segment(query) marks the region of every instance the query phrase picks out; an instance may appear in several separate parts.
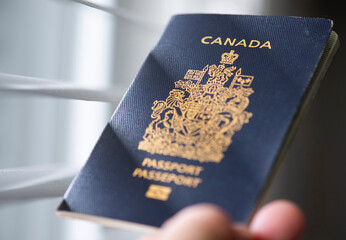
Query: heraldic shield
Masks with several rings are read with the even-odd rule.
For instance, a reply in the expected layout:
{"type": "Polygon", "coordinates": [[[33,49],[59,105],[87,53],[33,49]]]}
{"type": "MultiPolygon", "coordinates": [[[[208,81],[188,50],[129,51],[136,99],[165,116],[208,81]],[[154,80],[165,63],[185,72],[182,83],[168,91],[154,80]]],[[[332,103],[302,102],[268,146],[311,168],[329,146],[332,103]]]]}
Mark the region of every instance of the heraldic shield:
{"type": "Polygon", "coordinates": [[[232,65],[238,59],[239,55],[232,50],[221,55],[221,60],[219,65],[207,65],[201,70],[187,70],[183,80],[179,80],[175,82],[175,88],[170,91],[166,100],[157,100],[153,102],[151,118],[153,119],[146,129],[143,136],[143,140],[139,142],[138,149],[143,150],[151,154],[158,154],[184,158],[190,160],[195,160],[201,162],[209,162],[220,163],[224,156],[224,153],[228,148],[232,142],[233,135],[242,128],[244,124],[248,123],[253,113],[245,111],[249,104],[249,96],[255,91],[250,87],[254,77],[242,74],[242,69],[232,65]]]}

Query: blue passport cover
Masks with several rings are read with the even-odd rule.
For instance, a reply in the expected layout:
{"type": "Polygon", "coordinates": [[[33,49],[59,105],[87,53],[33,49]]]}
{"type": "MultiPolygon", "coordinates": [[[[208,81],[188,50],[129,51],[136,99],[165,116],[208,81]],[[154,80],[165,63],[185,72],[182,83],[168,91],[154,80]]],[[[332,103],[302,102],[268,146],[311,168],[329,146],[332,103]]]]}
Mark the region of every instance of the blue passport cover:
{"type": "Polygon", "coordinates": [[[182,208],[200,202],[209,202],[219,205],[229,213],[234,221],[247,222],[263,192],[275,163],[278,158],[308,90],[332,29],[332,21],[327,19],[289,17],[199,14],[173,16],[158,42],[150,53],[99,139],[88,160],[66,193],[58,212],[84,214],[153,226],[158,226],[182,208]]]}

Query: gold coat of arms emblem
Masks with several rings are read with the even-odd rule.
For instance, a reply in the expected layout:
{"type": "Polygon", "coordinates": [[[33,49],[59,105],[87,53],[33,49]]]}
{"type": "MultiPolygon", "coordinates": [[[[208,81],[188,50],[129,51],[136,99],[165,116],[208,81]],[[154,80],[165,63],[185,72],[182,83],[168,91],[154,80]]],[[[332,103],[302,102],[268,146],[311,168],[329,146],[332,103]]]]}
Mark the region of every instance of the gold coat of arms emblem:
{"type": "Polygon", "coordinates": [[[153,102],[151,118],[153,119],[145,131],[143,136],[143,140],[139,142],[138,149],[145,151],[151,154],[158,154],[184,158],[201,162],[209,162],[220,163],[224,156],[224,153],[232,143],[232,138],[236,131],[240,131],[244,124],[248,123],[253,113],[245,111],[249,104],[249,96],[255,91],[250,87],[254,77],[242,74],[242,68],[238,68],[232,64],[239,58],[239,55],[232,50],[221,55],[221,60],[219,65],[207,65],[201,70],[187,70],[183,80],[179,80],[175,82],[175,88],[170,91],[166,100],[157,100],[153,102]]]}

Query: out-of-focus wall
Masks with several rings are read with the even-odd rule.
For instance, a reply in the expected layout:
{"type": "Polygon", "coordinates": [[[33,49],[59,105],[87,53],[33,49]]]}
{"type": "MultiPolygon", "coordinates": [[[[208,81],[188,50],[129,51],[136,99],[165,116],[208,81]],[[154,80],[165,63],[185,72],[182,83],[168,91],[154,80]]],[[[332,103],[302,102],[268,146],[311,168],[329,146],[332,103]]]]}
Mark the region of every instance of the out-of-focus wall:
{"type": "Polygon", "coordinates": [[[346,83],[343,78],[344,66],[346,59],[346,54],[344,43],[346,36],[346,16],[343,12],[342,2],[332,0],[306,1],[299,1],[271,0],[269,13],[273,15],[289,15],[313,17],[325,17],[334,20],[334,29],[339,36],[341,45],[322,83],[309,112],[304,119],[295,139],[275,179],[267,197],[266,201],[278,198],[290,199],[298,203],[305,212],[307,219],[307,227],[303,239],[343,239],[345,235],[344,218],[346,214],[346,177],[345,173],[346,165],[346,110],[345,106],[346,102],[346,83]]]}

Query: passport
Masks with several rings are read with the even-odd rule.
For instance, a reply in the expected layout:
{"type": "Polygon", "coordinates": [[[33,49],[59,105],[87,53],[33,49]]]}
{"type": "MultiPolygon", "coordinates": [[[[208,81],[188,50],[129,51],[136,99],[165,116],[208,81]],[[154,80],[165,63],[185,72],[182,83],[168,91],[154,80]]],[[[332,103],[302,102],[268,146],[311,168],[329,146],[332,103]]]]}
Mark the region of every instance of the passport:
{"type": "Polygon", "coordinates": [[[101,135],[85,164],[68,189],[57,211],[58,216],[91,220],[108,226],[145,231],[154,229],[184,207],[197,203],[212,203],[220,206],[229,213],[234,221],[247,223],[258,206],[290,144],[302,118],[306,112],[339,45],[337,34],[332,29],[333,22],[329,19],[294,17],[200,14],[173,15],[157,43],[151,51],[101,135]]]}

